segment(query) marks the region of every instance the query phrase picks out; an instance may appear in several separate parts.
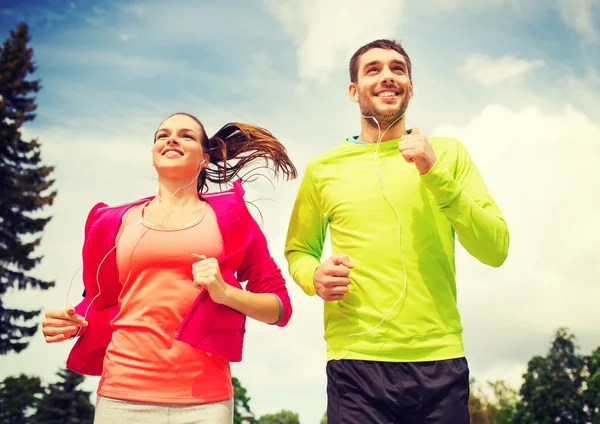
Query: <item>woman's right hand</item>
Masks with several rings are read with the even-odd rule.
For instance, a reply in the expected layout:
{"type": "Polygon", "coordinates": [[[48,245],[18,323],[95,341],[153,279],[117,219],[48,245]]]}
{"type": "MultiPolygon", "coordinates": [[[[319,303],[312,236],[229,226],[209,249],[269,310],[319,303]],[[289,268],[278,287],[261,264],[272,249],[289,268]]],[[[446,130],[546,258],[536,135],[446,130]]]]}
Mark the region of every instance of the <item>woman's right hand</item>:
{"type": "Polygon", "coordinates": [[[88,324],[84,317],[78,315],[73,307],[61,310],[50,310],[45,313],[45,318],[42,322],[42,330],[46,343],[53,343],[63,341],[77,333],[80,327],[88,326],[88,324]]]}

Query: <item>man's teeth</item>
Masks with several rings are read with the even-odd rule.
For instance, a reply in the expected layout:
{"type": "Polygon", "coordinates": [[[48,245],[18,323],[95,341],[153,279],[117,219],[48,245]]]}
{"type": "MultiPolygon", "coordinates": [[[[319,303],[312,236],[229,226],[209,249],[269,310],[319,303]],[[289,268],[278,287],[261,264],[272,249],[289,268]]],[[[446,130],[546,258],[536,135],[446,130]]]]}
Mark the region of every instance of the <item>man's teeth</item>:
{"type": "Polygon", "coordinates": [[[397,93],[389,91],[391,92],[383,92],[378,94],[379,97],[392,97],[396,95],[396,94],[397,93]]]}

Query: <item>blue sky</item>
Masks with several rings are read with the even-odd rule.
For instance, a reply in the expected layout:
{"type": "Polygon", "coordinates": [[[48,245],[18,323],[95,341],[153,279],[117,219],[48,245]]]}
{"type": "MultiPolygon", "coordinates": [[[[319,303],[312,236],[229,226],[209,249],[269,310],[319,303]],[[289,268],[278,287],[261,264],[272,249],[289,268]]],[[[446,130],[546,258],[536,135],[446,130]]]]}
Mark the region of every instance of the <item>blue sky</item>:
{"type": "MultiPolygon", "coordinates": [[[[35,274],[58,282],[55,289],[46,293],[13,294],[8,300],[13,304],[45,309],[64,306],[70,279],[78,268],[85,216],[92,205],[99,201],[115,204],[153,193],[156,181],[150,158],[151,138],[162,118],[175,111],[188,111],[202,119],[210,135],[228,121],[246,121],[268,128],[283,141],[301,173],[309,158],[359,131],[359,111],[347,96],[349,56],[361,45],[381,36],[401,39],[412,60],[415,96],[407,114],[408,126],[418,124],[425,134],[457,136],[468,148],[508,221],[512,242],[509,259],[501,269],[485,268],[457,247],[458,291],[467,353],[473,375],[480,380],[504,378],[516,387],[530,357],[545,353],[553,333],[561,325],[573,330],[584,352],[600,345],[598,321],[600,225],[597,220],[600,141],[600,8],[596,0],[534,0],[423,0],[417,5],[399,0],[337,2],[332,0],[174,1],[6,1],[0,5],[0,34],[3,40],[21,19],[29,22],[38,70],[34,76],[42,80],[37,119],[26,128],[25,135],[41,140],[44,162],[54,165],[58,196],[39,251],[45,258],[35,274]]],[[[302,424],[318,422],[325,408],[325,355],[322,337],[322,305],[319,299],[307,297],[289,280],[295,314],[286,330],[252,323],[249,327],[244,361],[232,368],[252,397],[251,405],[258,415],[286,408],[299,413],[302,424]]],[[[282,253],[285,230],[299,181],[270,185],[260,182],[248,187],[248,199],[270,198],[256,202],[265,217],[264,231],[280,268],[287,269],[282,253]]],[[[50,382],[66,357],[70,345],[46,346],[39,336],[24,353],[0,358],[0,377],[17,372],[36,374],[50,382]]],[[[78,276],[69,300],[76,301],[81,288],[78,276]]],[[[98,380],[90,378],[87,385],[92,391],[98,380]]]]}

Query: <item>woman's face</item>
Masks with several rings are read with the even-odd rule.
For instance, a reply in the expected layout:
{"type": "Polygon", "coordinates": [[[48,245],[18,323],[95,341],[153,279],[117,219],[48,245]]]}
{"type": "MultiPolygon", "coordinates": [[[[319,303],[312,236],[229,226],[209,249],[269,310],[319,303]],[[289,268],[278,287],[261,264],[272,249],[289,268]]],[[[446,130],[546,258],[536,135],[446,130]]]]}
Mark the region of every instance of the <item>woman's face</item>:
{"type": "Polygon", "coordinates": [[[174,115],[163,121],[155,135],[155,142],[152,151],[153,159],[153,163],[159,175],[171,178],[192,177],[199,174],[202,168],[207,166],[209,161],[208,155],[203,151],[201,141],[203,132],[199,124],[192,118],[185,115],[174,115]]]}

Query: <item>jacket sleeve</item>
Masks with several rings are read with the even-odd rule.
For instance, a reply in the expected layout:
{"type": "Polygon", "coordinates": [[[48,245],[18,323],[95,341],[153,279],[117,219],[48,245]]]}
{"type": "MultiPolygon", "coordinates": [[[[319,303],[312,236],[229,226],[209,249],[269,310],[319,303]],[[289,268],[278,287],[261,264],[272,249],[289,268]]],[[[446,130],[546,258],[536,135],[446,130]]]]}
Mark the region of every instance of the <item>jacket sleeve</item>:
{"type": "Polygon", "coordinates": [[[307,294],[312,296],[316,294],[313,281],[314,272],[320,266],[322,253],[327,231],[328,221],[325,217],[321,205],[321,201],[317,183],[316,169],[318,165],[311,160],[307,167],[299,189],[290,220],[285,245],[285,256],[287,260],[290,274],[294,280],[307,294]]]}
{"type": "Polygon", "coordinates": [[[82,273],[84,286],[83,299],[75,308],[76,313],[86,318],[89,326],[81,327],[79,331],[74,337],[81,337],[89,331],[101,330],[102,332],[110,327],[110,322],[118,312],[118,308],[113,305],[107,308],[105,304],[101,309],[100,307],[99,291],[96,280],[97,265],[93,259],[93,255],[91,252],[97,250],[99,245],[106,237],[105,230],[94,226],[96,219],[96,213],[99,208],[107,206],[103,203],[98,203],[92,209],[88,215],[85,226],[85,234],[84,243],[82,251],[83,269],[82,273]]]}
{"type": "Polygon", "coordinates": [[[456,231],[460,243],[469,253],[483,263],[495,267],[501,266],[507,257],[509,244],[509,233],[507,225],[500,210],[488,190],[477,168],[464,146],[456,139],[456,167],[453,171],[446,169],[438,160],[429,172],[421,176],[421,180],[433,195],[440,209],[456,231]]]}
{"type": "Polygon", "coordinates": [[[268,293],[273,295],[279,300],[280,310],[279,320],[273,324],[282,327],[289,323],[292,313],[292,307],[285,281],[280,270],[271,256],[266,239],[257,222],[250,215],[248,221],[253,236],[242,261],[237,271],[238,282],[247,281],[246,289],[251,292],[256,293],[268,293]]]}

